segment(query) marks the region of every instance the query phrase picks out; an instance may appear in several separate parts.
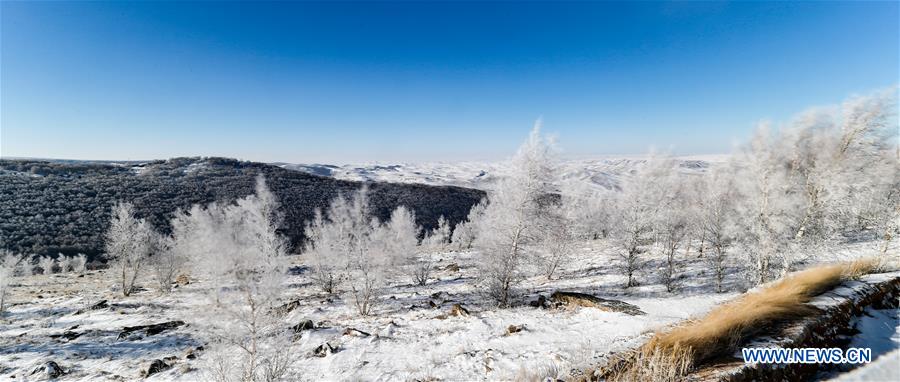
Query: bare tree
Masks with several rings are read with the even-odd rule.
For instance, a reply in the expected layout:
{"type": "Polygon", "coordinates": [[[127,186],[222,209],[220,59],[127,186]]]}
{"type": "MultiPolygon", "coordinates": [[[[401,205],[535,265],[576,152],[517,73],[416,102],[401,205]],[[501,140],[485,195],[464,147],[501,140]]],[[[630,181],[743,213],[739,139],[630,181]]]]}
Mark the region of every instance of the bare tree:
{"type": "Polygon", "coordinates": [[[124,296],[129,296],[133,290],[139,274],[147,259],[151,246],[150,242],[153,232],[149,225],[143,219],[139,219],[134,216],[132,204],[128,203],[118,203],[113,209],[110,226],[106,234],[106,256],[113,264],[117,271],[121,289],[124,296]]]}

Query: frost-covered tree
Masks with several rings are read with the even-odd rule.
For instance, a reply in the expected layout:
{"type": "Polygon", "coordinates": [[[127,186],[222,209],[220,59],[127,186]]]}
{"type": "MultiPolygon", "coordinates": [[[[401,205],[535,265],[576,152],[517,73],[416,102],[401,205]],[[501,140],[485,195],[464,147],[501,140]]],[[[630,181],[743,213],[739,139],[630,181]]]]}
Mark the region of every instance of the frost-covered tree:
{"type": "Polygon", "coordinates": [[[611,228],[610,235],[613,242],[618,248],[616,252],[621,261],[623,271],[627,279],[625,288],[637,285],[636,274],[642,266],[644,259],[642,254],[647,251],[646,247],[654,242],[653,231],[660,209],[661,197],[664,193],[663,185],[658,181],[668,176],[673,171],[674,161],[652,157],[635,174],[623,181],[622,192],[616,195],[611,214],[611,228]]]}
{"type": "Polygon", "coordinates": [[[821,238],[834,233],[835,228],[848,225],[843,218],[852,217],[845,212],[853,210],[852,204],[863,198],[870,198],[881,189],[891,186],[891,170],[897,170],[890,163],[892,157],[896,158],[896,138],[897,130],[895,89],[887,92],[880,92],[867,96],[849,98],[838,110],[812,111],[799,118],[787,132],[782,140],[788,144],[790,170],[803,198],[804,214],[796,231],[798,237],[811,234],[821,238]]]}
{"type": "Polygon", "coordinates": [[[591,187],[589,182],[578,180],[571,180],[562,183],[561,191],[562,205],[565,215],[569,222],[571,232],[575,237],[587,240],[591,240],[608,237],[610,229],[610,198],[602,192],[591,187]]]}
{"type": "Polygon", "coordinates": [[[697,184],[696,192],[690,200],[694,203],[693,216],[695,220],[695,227],[709,245],[710,249],[703,258],[710,268],[715,278],[716,292],[724,292],[723,285],[729,263],[728,252],[738,234],[739,227],[735,224],[734,208],[736,195],[731,176],[722,169],[716,169],[703,176],[697,184]]]}
{"type": "Polygon", "coordinates": [[[313,266],[314,277],[326,291],[333,291],[342,271],[345,272],[351,296],[360,315],[369,315],[377,301],[385,282],[387,268],[397,256],[396,248],[391,241],[391,230],[376,219],[372,218],[370,212],[367,187],[363,187],[348,198],[340,195],[332,201],[326,214],[317,213],[315,219],[307,227],[308,242],[306,252],[313,266]]]}
{"type": "Polygon", "coordinates": [[[86,271],[87,257],[83,254],[80,253],[73,257],[72,258],[71,265],[74,272],[82,274],[86,271]]]}
{"type": "Polygon", "coordinates": [[[399,206],[391,213],[390,220],[384,224],[385,233],[384,244],[392,268],[406,269],[413,281],[419,285],[425,285],[431,272],[433,265],[429,256],[419,256],[418,237],[421,227],[416,225],[414,212],[403,206],[399,206]]]}
{"type": "Polygon", "coordinates": [[[760,129],[750,143],[737,156],[739,200],[739,210],[743,213],[744,234],[740,241],[751,256],[756,283],[763,282],[774,273],[774,269],[779,266],[782,276],[790,271],[798,256],[804,257],[847,235],[856,235],[876,228],[874,222],[894,205],[878,203],[879,198],[890,194],[889,190],[896,187],[896,141],[892,138],[897,132],[895,89],[868,96],[851,98],[839,107],[814,109],[803,114],[779,130],[760,129]]]}
{"type": "Polygon", "coordinates": [[[484,214],[487,204],[487,200],[482,200],[471,208],[467,216],[466,221],[457,223],[452,233],[451,241],[457,250],[466,250],[471,249],[475,240],[477,234],[476,230],[484,214]]]}
{"type": "Polygon", "coordinates": [[[498,185],[488,196],[488,201],[483,218],[479,220],[475,246],[481,253],[478,258],[477,269],[487,294],[501,306],[509,306],[515,292],[515,288],[528,274],[530,264],[535,257],[541,241],[541,236],[548,222],[549,210],[557,205],[553,197],[558,169],[553,141],[540,133],[540,125],[538,123],[510,162],[511,174],[499,181],[498,185]]]}
{"type": "Polygon", "coordinates": [[[191,211],[202,215],[195,219],[181,218],[185,222],[200,222],[201,226],[183,230],[188,233],[180,237],[176,229],[174,248],[179,248],[178,240],[186,240],[211,232],[201,225],[210,224],[213,232],[221,233],[200,247],[202,251],[212,250],[218,254],[218,261],[224,266],[211,266],[206,258],[195,264],[198,273],[206,276],[211,285],[210,304],[202,307],[199,313],[207,317],[200,324],[208,335],[213,350],[207,360],[209,378],[222,381],[280,381],[287,372],[293,359],[291,336],[277,309],[286,273],[287,241],[277,232],[281,219],[277,200],[261,176],[257,178],[256,193],[225,206],[210,205],[204,217],[196,208],[191,211]]]}
{"type": "Polygon", "coordinates": [[[6,296],[9,291],[12,279],[15,275],[19,266],[23,261],[23,257],[16,255],[11,252],[5,250],[0,252],[0,315],[4,312],[6,304],[6,296]]]}
{"type": "Polygon", "coordinates": [[[340,249],[336,243],[344,238],[335,225],[330,224],[319,209],[315,209],[313,220],[307,223],[305,229],[306,241],[304,252],[312,268],[311,277],[323,291],[330,294],[335,292],[341,277],[341,273],[346,264],[339,264],[343,259],[339,257],[340,249]]]}
{"type": "Polygon", "coordinates": [[[54,269],[56,265],[56,259],[49,256],[43,256],[39,259],[38,263],[44,275],[49,275],[54,273],[54,269]]]}
{"type": "Polygon", "coordinates": [[[776,147],[777,135],[773,135],[768,125],[764,124],[759,127],[750,143],[741,150],[734,158],[733,165],[736,170],[735,185],[740,194],[738,200],[737,209],[742,227],[740,241],[748,256],[751,272],[751,282],[758,284],[766,282],[772,277],[774,262],[779,254],[789,255],[790,246],[800,201],[797,194],[792,192],[782,152],[776,147]]]}
{"type": "Polygon", "coordinates": [[[573,230],[571,221],[565,214],[564,209],[560,207],[554,208],[551,207],[547,217],[548,221],[540,235],[541,244],[540,242],[541,252],[538,259],[543,273],[548,279],[552,279],[559,269],[559,267],[569,259],[574,249],[576,236],[573,230]]]}
{"type": "Polygon", "coordinates": [[[423,244],[429,251],[442,252],[446,250],[451,240],[451,229],[449,223],[442,214],[438,220],[436,228],[428,232],[423,240],[423,244]]]}
{"type": "Polygon", "coordinates": [[[66,273],[70,271],[72,267],[73,259],[72,257],[63,255],[62,253],[58,253],[58,263],[57,263],[61,273],[66,273]]]}
{"type": "Polygon", "coordinates": [[[115,271],[110,273],[117,276],[123,296],[129,296],[133,290],[138,276],[146,261],[151,249],[151,239],[154,233],[147,222],[134,216],[133,207],[130,203],[120,202],[113,209],[109,227],[105,235],[106,239],[105,246],[107,259],[112,263],[115,271]]]}
{"type": "Polygon", "coordinates": [[[660,273],[661,280],[669,292],[674,292],[680,269],[677,253],[687,243],[688,234],[692,227],[690,204],[688,197],[688,182],[683,175],[679,173],[673,165],[667,173],[663,173],[659,179],[661,194],[658,198],[659,203],[657,212],[653,223],[656,239],[663,252],[665,261],[660,273]]]}
{"type": "Polygon", "coordinates": [[[371,221],[368,203],[367,191],[364,187],[349,198],[339,195],[333,199],[325,213],[317,211],[314,220],[308,224],[306,229],[307,243],[305,252],[309,259],[313,269],[313,277],[325,292],[333,293],[337,285],[350,269],[352,253],[366,250],[373,227],[371,221]]]}
{"type": "MultiPolygon", "coordinates": [[[[154,235],[153,239],[153,254],[149,261],[149,265],[160,291],[164,293],[169,293],[172,289],[172,284],[178,274],[183,268],[186,263],[186,254],[177,246],[177,240],[173,237],[162,235],[154,235]]],[[[188,220],[183,212],[178,210],[172,220],[173,232],[174,236],[181,234],[180,230],[184,228],[188,220]]]]}

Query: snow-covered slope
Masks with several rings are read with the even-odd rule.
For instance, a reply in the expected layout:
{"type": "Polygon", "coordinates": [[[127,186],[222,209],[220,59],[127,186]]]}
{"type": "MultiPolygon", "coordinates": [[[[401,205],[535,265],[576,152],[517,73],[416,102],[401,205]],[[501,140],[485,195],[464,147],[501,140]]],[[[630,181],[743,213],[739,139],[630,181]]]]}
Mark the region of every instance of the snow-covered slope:
{"type": "MultiPolygon", "coordinates": [[[[346,180],[427,184],[432,185],[450,185],[481,189],[491,189],[497,180],[508,173],[507,162],[425,162],[417,163],[383,164],[377,163],[336,165],[275,163],[283,168],[346,180]]],[[[561,181],[580,181],[602,190],[615,190],[622,180],[646,162],[646,158],[632,157],[629,158],[610,158],[567,160],[562,162],[561,181]]],[[[722,156],[677,157],[683,172],[704,172],[710,165],[725,161],[728,157],[722,156]]]]}

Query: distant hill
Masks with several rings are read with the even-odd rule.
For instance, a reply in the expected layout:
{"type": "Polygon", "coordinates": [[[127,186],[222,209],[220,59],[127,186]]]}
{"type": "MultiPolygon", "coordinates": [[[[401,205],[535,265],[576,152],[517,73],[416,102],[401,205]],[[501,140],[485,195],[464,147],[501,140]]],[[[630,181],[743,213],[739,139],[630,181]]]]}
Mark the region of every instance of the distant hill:
{"type": "MultiPolygon", "coordinates": [[[[364,164],[352,164],[342,165],[274,163],[272,164],[288,169],[347,180],[428,184],[433,185],[448,185],[487,190],[492,189],[499,179],[507,175],[509,171],[507,162],[425,162],[424,163],[364,164]]],[[[619,189],[622,179],[630,176],[647,161],[645,157],[608,157],[610,158],[566,160],[561,162],[559,178],[564,182],[582,182],[600,191],[614,191],[619,189]]],[[[720,155],[709,155],[705,156],[675,157],[684,173],[698,173],[706,171],[709,166],[726,161],[728,156],[720,155]]]]}
{"type": "MultiPolygon", "coordinates": [[[[252,194],[256,175],[264,173],[270,187],[280,198],[286,219],[282,230],[296,247],[302,243],[304,223],[312,217],[315,208],[323,208],[339,193],[347,194],[361,187],[363,183],[286,169],[274,165],[223,158],[175,158],[171,160],[146,162],[90,162],[22,159],[0,159],[0,247],[23,253],[49,254],[82,252],[94,257],[103,250],[103,233],[107,228],[111,205],[120,200],[133,202],[138,215],[145,218],[164,233],[169,231],[169,220],[176,209],[215,201],[228,202],[252,194]]],[[[418,223],[429,229],[434,227],[439,216],[444,215],[454,224],[466,217],[470,208],[485,196],[483,191],[458,187],[375,182],[369,184],[372,212],[383,221],[397,205],[405,205],[415,210],[418,223]]]]}

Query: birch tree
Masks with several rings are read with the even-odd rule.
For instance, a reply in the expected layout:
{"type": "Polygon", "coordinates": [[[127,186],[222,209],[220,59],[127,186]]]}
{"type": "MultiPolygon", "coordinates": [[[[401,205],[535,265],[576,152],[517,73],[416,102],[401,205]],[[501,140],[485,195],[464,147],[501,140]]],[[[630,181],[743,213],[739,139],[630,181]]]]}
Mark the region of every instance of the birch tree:
{"type": "MultiPolygon", "coordinates": [[[[208,275],[212,272],[220,273],[208,279],[213,281],[210,302],[200,313],[208,319],[201,321],[210,339],[213,350],[207,360],[207,371],[211,379],[223,381],[280,381],[287,373],[293,360],[291,334],[277,309],[286,273],[287,240],[277,232],[281,222],[277,199],[265,184],[265,180],[261,175],[257,180],[256,193],[227,206],[211,205],[207,208],[216,210],[206,216],[218,217],[213,219],[198,219],[194,221],[211,223],[213,230],[222,234],[204,245],[204,250],[214,250],[225,267],[204,266],[201,271],[208,275]]],[[[199,227],[182,236],[176,235],[176,240],[190,238],[208,231],[199,227]]],[[[201,266],[212,259],[207,258],[200,262],[201,266]]]]}
{"type": "Polygon", "coordinates": [[[115,271],[110,273],[116,275],[123,295],[128,297],[134,289],[135,283],[149,255],[152,230],[147,222],[134,216],[133,207],[130,203],[120,202],[113,209],[109,227],[106,233],[106,239],[105,246],[107,259],[113,264],[112,266],[115,271]]]}
{"type": "Polygon", "coordinates": [[[509,306],[515,293],[515,288],[528,274],[528,266],[536,255],[542,231],[547,223],[548,208],[554,203],[547,197],[554,193],[556,176],[558,172],[553,141],[540,133],[540,125],[536,124],[528,138],[510,162],[511,175],[500,180],[497,188],[489,193],[487,205],[477,231],[475,246],[481,252],[477,266],[480,278],[488,295],[502,307],[509,306]]]}

